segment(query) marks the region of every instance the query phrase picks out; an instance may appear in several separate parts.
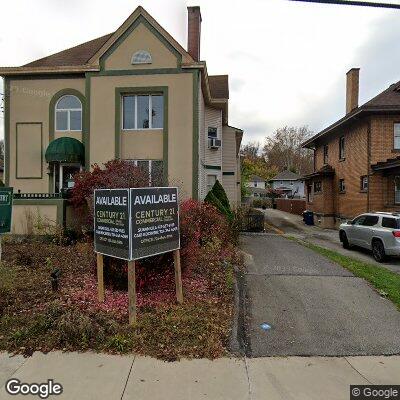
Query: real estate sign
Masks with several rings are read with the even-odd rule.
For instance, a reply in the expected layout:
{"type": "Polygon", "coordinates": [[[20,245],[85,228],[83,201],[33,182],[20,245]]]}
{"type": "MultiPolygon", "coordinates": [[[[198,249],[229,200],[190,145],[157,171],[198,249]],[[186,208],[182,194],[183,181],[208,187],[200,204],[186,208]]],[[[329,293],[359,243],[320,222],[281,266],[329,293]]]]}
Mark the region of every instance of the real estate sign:
{"type": "Polygon", "coordinates": [[[127,260],[134,260],[180,249],[178,198],[178,189],[171,187],[151,187],[149,188],[119,189],[103,189],[95,190],[94,197],[94,231],[95,251],[102,254],[127,260]]]}
{"type": "Polygon", "coordinates": [[[132,235],[131,239],[132,259],[138,259],[176,250],[180,248],[179,221],[178,198],[178,188],[166,187],[159,188],[143,188],[131,189],[131,205],[132,235]]]}
{"type": "Polygon", "coordinates": [[[129,198],[130,196],[129,189],[96,189],[94,193],[94,243],[96,252],[118,258],[130,260],[130,207],[129,198]]]}
{"type": "Polygon", "coordinates": [[[0,189],[0,234],[5,233],[11,232],[12,207],[13,201],[13,188],[4,187],[0,189]]]}

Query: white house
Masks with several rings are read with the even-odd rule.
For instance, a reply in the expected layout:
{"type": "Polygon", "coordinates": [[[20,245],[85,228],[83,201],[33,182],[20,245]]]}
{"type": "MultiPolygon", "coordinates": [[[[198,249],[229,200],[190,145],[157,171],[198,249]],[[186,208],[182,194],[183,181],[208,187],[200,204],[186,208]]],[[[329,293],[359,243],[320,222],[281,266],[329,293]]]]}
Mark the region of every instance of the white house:
{"type": "Polygon", "coordinates": [[[305,196],[304,186],[304,182],[303,178],[299,175],[288,170],[287,170],[280,173],[269,181],[271,188],[280,192],[288,197],[304,198],[305,196]]]}
{"type": "Polygon", "coordinates": [[[264,178],[261,177],[256,175],[251,175],[248,180],[246,184],[247,187],[249,192],[249,196],[252,198],[253,197],[266,197],[267,191],[267,184],[264,178]]]}

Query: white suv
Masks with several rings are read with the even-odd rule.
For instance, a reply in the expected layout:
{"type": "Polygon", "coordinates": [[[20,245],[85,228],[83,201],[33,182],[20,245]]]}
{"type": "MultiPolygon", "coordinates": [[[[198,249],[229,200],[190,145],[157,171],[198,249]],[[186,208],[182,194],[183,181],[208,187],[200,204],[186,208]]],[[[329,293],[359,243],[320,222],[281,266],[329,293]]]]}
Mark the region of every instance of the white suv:
{"type": "Polygon", "coordinates": [[[361,214],[352,220],[340,225],[339,232],[339,236],[344,248],[349,248],[354,245],[362,247],[371,250],[376,261],[383,262],[387,256],[400,256],[400,214],[394,213],[376,212],[361,214]]]}

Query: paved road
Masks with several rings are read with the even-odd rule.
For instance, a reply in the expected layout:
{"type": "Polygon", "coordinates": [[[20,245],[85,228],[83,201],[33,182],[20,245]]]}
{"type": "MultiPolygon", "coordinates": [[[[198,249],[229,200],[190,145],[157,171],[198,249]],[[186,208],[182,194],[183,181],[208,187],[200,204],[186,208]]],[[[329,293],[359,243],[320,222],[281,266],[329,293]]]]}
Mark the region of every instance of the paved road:
{"type": "Polygon", "coordinates": [[[390,301],[381,297],[363,280],[354,276],[343,268],[295,242],[276,234],[262,235],[249,235],[241,235],[241,246],[246,254],[247,272],[244,278],[245,290],[247,298],[245,309],[247,324],[244,336],[248,342],[247,353],[251,356],[322,355],[363,355],[400,354],[400,313],[390,301]],[[273,329],[265,331],[259,326],[263,323],[269,323],[273,329]]]}
{"type": "Polygon", "coordinates": [[[266,222],[271,232],[280,232],[281,234],[293,236],[305,240],[309,242],[338,252],[344,255],[352,257],[360,260],[366,262],[384,267],[392,271],[400,274],[400,258],[389,258],[385,263],[378,263],[373,258],[371,252],[361,248],[354,248],[347,250],[343,248],[340,242],[337,230],[329,229],[322,229],[316,226],[311,227],[303,224],[302,217],[274,209],[263,210],[265,215],[266,222]]]}

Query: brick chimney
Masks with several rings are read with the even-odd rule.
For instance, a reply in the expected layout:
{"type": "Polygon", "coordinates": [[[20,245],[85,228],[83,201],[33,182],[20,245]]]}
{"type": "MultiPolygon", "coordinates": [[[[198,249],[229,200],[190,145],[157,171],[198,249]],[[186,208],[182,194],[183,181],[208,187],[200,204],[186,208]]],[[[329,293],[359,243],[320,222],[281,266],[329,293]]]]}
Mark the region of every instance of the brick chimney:
{"type": "Polygon", "coordinates": [[[360,68],[352,68],[346,73],[347,78],[346,89],[346,115],[352,111],[358,107],[359,95],[359,74],[360,68]]]}
{"type": "Polygon", "coordinates": [[[201,25],[202,20],[201,16],[200,7],[198,6],[187,7],[188,11],[188,44],[187,48],[188,52],[196,62],[200,60],[200,47],[201,25]]]}

